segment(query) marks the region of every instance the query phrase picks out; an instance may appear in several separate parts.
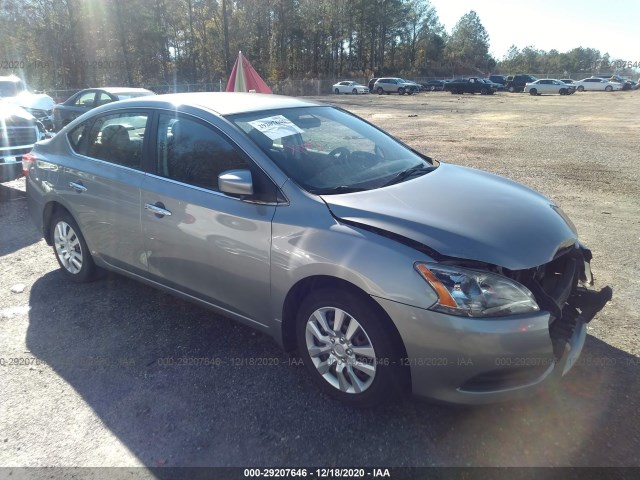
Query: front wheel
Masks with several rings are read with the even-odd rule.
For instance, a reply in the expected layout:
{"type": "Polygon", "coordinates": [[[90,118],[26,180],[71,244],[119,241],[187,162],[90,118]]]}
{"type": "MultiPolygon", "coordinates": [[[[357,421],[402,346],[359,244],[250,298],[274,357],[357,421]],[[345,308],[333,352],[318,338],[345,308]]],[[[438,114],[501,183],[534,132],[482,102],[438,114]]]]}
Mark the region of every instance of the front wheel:
{"type": "Polygon", "coordinates": [[[483,88],[485,87],[481,88],[480,93],[482,95],[486,95],[488,92],[487,88],[483,88]]]}
{"type": "Polygon", "coordinates": [[[379,87],[377,89],[377,93],[380,95],[382,95],[384,92],[383,88],[379,87]]]}
{"type": "Polygon", "coordinates": [[[335,94],[339,94],[340,93],[338,88],[337,87],[334,91],[335,94]]]}
{"type": "Polygon", "coordinates": [[[79,283],[89,281],[95,278],[97,270],[84,238],[77,224],[68,212],[62,211],[55,214],[52,220],[51,237],[54,253],[63,273],[68,279],[79,283]]]}
{"type": "Polygon", "coordinates": [[[612,86],[608,85],[610,86],[606,86],[605,91],[610,92],[613,90],[612,86]]]}
{"type": "Polygon", "coordinates": [[[342,290],[326,288],[311,293],[303,302],[298,312],[296,333],[298,350],[314,383],[328,395],[350,405],[364,407],[381,404],[399,396],[408,384],[406,367],[401,366],[401,354],[398,347],[392,343],[391,320],[371,305],[372,299],[342,290]]]}
{"type": "Polygon", "coordinates": [[[578,86],[577,91],[582,92],[584,91],[584,87],[582,86],[578,86]]]}
{"type": "Polygon", "coordinates": [[[516,91],[515,87],[514,86],[510,86],[508,89],[509,92],[511,93],[515,93],[516,91]]]}
{"type": "Polygon", "coordinates": [[[404,95],[405,93],[405,89],[401,87],[398,90],[398,94],[400,95],[404,95]]]}
{"type": "Polygon", "coordinates": [[[357,95],[357,89],[354,88],[352,91],[353,96],[354,95],[357,95]]]}

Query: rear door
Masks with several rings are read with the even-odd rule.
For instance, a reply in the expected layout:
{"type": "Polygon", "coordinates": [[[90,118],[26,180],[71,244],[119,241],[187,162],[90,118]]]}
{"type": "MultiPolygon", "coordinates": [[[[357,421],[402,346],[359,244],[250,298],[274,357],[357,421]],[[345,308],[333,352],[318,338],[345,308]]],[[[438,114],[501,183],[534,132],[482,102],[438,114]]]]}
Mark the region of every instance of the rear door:
{"type": "Polygon", "coordinates": [[[152,279],[169,287],[218,306],[247,320],[260,318],[269,299],[270,281],[271,222],[275,212],[276,187],[246,154],[217,127],[196,117],[168,112],[158,115],[157,126],[154,130],[155,175],[149,175],[143,182],[141,209],[142,227],[149,272],[152,279]],[[218,174],[233,169],[251,169],[256,195],[246,198],[221,193],[218,187],[218,174]]]}
{"type": "Polygon", "coordinates": [[[144,176],[142,159],[150,115],[148,111],[135,109],[102,115],[75,128],[67,135],[75,154],[65,168],[60,193],[72,208],[72,214],[78,223],[93,254],[110,265],[140,274],[146,274],[146,262],[140,228],[140,184],[144,176]]]}

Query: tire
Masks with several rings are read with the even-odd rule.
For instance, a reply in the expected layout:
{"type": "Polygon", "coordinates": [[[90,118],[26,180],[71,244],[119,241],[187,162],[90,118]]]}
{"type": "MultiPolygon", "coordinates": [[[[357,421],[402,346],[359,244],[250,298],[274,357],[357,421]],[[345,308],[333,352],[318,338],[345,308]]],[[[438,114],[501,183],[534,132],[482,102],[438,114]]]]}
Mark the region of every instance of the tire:
{"type": "Polygon", "coordinates": [[[354,88],[352,91],[353,96],[354,95],[357,95],[357,89],[354,88]]]}
{"type": "Polygon", "coordinates": [[[378,87],[377,89],[377,93],[380,95],[381,95],[385,92],[384,91],[382,87],[378,87]]]}
{"type": "Polygon", "coordinates": [[[337,87],[334,91],[335,94],[339,94],[340,93],[338,88],[337,87]]]}
{"type": "Polygon", "coordinates": [[[515,87],[514,86],[510,86],[508,89],[509,92],[511,93],[515,93],[516,91],[515,87]]]}
{"type": "Polygon", "coordinates": [[[559,94],[562,95],[567,95],[567,91],[568,93],[567,89],[563,89],[565,88],[561,89],[560,88],[559,94]]]}
{"type": "Polygon", "coordinates": [[[533,96],[537,95],[537,89],[533,88],[531,90],[530,88],[529,94],[533,96]]]}
{"type": "Polygon", "coordinates": [[[405,93],[405,89],[402,87],[401,86],[398,90],[398,95],[404,95],[405,93]]]}
{"type": "Polygon", "coordinates": [[[63,210],[55,213],[51,221],[51,239],[54,253],[64,275],[70,280],[79,283],[91,281],[97,277],[97,269],[83,236],[76,222],[68,212],[63,210]]]}
{"type": "Polygon", "coordinates": [[[401,348],[394,346],[391,320],[373,306],[371,298],[342,289],[324,288],[310,293],[301,304],[296,321],[296,338],[298,351],[313,382],[326,394],[346,404],[361,407],[369,407],[385,403],[402,395],[408,384],[408,371],[401,364],[401,348]],[[340,328],[336,328],[336,319],[340,319],[340,328]]]}
{"type": "Polygon", "coordinates": [[[480,94],[483,95],[487,95],[488,91],[487,88],[483,87],[482,89],[481,87],[480,94]]]}
{"type": "Polygon", "coordinates": [[[605,87],[605,91],[610,92],[613,90],[612,86],[609,85],[605,87]]]}
{"type": "Polygon", "coordinates": [[[584,91],[584,87],[581,85],[577,87],[577,91],[582,92],[584,91]]]}
{"type": "Polygon", "coordinates": [[[435,86],[431,86],[430,89],[432,92],[435,91],[436,87],[435,86]]]}

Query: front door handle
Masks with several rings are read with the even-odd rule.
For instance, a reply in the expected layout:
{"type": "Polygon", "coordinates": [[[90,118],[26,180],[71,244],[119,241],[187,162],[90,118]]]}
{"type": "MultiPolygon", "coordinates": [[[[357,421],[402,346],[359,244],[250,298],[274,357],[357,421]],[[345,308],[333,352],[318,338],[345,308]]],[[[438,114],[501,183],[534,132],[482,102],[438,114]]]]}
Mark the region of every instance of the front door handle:
{"type": "Polygon", "coordinates": [[[153,213],[157,216],[159,217],[170,216],[172,215],[171,211],[165,209],[163,204],[159,202],[156,203],[158,204],[150,204],[148,203],[145,205],[145,209],[153,213]]]}
{"type": "Polygon", "coordinates": [[[81,184],[82,183],[69,182],[68,186],[76,191],[76,192],[81,193],[88,191],[86,190],[88,189],[81,184]]]}

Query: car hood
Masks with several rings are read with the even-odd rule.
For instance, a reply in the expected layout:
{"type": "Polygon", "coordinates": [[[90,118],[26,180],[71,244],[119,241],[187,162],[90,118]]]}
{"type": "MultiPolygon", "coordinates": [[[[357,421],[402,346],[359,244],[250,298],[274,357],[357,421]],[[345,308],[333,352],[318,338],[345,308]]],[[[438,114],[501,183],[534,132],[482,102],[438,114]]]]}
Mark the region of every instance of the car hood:
{"type": "Polygon", "coordinates": [[[0,103],[0,121],[3,123],[10,123],[14,124],[18,123],[31,125],[35,120],[33,115],[21,107],[11,102],[5,101],[0,103]]]}
{"type": "Polygon", "coordinates": [[[51,97],[45,94],[39,94],[24,92],[7,100],[23,108],[32,109],[43,110],[47,111],[53,109],[55,102],[51,97]]]}
{"type": "Polygon", "coordinates": [[[577,243],[577,234],[558,208],[544,196],[520,184],[492,174],[464,167],[441,163],[437,169],[420,177],[398,184],[374,190],[347,194],[321,196],[337,219],[390,232],[420,243],[448,257],[481,261],[514,270],[530,268],[549,262],[559,250],[577,243]]]}

